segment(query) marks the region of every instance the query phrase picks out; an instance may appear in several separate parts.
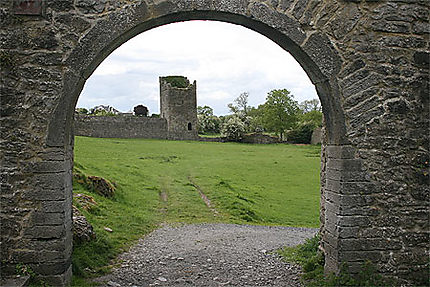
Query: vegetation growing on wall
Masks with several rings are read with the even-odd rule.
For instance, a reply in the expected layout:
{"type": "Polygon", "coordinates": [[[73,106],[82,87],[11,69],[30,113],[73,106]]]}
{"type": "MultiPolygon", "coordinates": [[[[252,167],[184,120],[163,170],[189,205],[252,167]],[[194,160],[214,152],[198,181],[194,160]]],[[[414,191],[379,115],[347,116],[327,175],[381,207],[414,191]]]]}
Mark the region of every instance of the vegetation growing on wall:
{"type": "Polygon", "coordinates": [[[162,78],[169,83],[172,87],[181,88],[188,88],[189,84],[190,85],[189,81],[186,77],[182,76],[167,76],[162,78]]]}

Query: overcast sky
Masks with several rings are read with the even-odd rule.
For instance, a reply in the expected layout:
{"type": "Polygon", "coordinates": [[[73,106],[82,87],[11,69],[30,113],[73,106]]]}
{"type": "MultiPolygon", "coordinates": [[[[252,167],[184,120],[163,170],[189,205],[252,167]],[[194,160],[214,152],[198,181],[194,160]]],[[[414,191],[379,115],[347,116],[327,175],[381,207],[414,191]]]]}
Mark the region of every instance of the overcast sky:
{"type": "Polygon", "coordinates": [[[249,92],[250,105],[255,106],[264,102],[268,92],[274,89],[287,89],[292,92],[298,102],[308,99],[318,98],[315,89],[304,71],[292,56],[266,37],[241,26],[216,21],[189,21],[162,26],[145,32],[125,43],[106,58],[87,81],[78,101],[77,107],[91,108],[100,104],[112,106],[123,112],[132,110],[135,105],[142,104],[148,107],[151,113],[159,113],[159,76],[182,75],[193,81],[197,80],[197,97],[198,105],[208,105],[214,109],[215,114],[220,115],[229,113],[227,105],[243,92],[249,92]]]}

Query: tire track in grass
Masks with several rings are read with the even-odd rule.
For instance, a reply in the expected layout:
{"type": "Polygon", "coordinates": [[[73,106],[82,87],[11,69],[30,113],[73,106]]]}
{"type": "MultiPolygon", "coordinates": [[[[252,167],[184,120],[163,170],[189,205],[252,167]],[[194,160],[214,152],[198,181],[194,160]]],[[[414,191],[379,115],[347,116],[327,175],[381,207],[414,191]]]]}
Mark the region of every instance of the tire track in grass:
{"type": "Polygon", "coordinates": [[[169,179],[165,178],[161,180],[161,184],[159,192],[159,198],[162,205],[161,209],[160,210],[162,214],[166,214],[168,210],[168,180],[169,179]]]}
{"type": "Polygon", "coordinates": [[[199,192],[200,196],[205,203],[208,208],[210,209],[214,216],[218,216],[219,214],[217,210],[213,207],[209,198],[205,195],[200,186],[196,184],[191,176],[188,176],[188,179],[191,185],[192,186],[199,192]]]}

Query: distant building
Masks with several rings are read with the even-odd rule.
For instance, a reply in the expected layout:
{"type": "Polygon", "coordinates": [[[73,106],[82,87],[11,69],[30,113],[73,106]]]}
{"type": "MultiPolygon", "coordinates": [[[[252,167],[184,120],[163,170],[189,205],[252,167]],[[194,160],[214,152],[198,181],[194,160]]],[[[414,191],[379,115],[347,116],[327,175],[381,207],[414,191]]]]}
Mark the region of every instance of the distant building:
{"type": "Polygon", "coordinates": [[[170,76],[168,77],[160,77],[160,117],[167,120],[167,131],[169,139],[191,139],[189,140],[198,139],[197,118],[196,82],[195,80],[192,85],[187,78],[182,76],[170,76]]]}

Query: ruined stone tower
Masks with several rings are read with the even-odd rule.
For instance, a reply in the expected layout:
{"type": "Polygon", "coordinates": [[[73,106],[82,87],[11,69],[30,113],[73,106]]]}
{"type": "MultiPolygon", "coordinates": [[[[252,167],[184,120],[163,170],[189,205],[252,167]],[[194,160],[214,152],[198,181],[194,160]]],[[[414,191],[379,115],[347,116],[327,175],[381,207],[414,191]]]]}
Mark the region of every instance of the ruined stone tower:
{"type": "Polygon", "coordinates": [[[192,85],[187,78],[182,76],[169,76],[167,77],[160,77],[160,117],[166,119],[167,123],[167,131],[169,139],[179,140],[196,139],[198,138],[197,123],[197,112],[196,89],[196,81],[192,85]]]}

